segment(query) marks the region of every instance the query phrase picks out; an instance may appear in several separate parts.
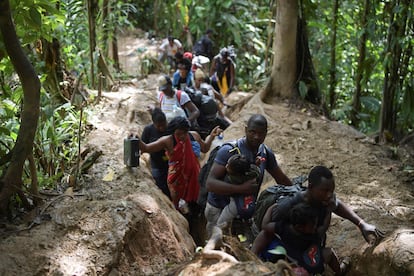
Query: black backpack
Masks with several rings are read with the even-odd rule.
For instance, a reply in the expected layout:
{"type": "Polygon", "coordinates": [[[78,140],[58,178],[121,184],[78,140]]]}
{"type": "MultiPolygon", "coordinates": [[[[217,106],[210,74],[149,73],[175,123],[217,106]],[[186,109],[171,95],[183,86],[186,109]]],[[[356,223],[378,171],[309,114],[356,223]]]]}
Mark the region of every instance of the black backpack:
{"type": "Polygon", "coordinates": [[[308,188],[301,185],[307,180],[307,176],[300,176],[293,179],[292,180],[293,185],[291,186],[277,185],[271,186],[261,192],[257,200],[256,205],[255,214],[254,212],[253,219],[255,224],[260,231],[263,218],[268,208],[272,205],[277,202],[281,199],[286,197],[290,197],[294,196],[297,192],[304,191],[308,188]]]}
{"type": "Polygon", "coordinates": [[[236,149],[237,147],[237,141],[231,141],[233,142],[228,142],[216,147],[210,151],[209,157],[207,161],[203,166],[200,171],[198,180],[199,180],[200,187],[199,196],[197,202],[200,207],[204,210],[206,205],[207,201],[208,192],[206,186],[206,181],[207,179],[213,164],[218,151],[222,146],[227,145],[231,145],[232,149],[230,150],[236,149]]]}
{"type": "Polygon", "coordinates": [[[205,54],[205,48],[203,39],[201,39],[197,41],[193,47],[193,52],[196,56],[205,54]]]}
{"type": "Polygon", "coordinates": [[[208,125],[209,124],[213,123],[216,119],[218,110],[217,105],[215,99],[209,96],[205,95],[199,91],[196,91],[192,88],[186,87],[184,90],[189,96],[192,102],[196,105],[200,112],[199,122],[200,121],[206,121],[208,125]]]}

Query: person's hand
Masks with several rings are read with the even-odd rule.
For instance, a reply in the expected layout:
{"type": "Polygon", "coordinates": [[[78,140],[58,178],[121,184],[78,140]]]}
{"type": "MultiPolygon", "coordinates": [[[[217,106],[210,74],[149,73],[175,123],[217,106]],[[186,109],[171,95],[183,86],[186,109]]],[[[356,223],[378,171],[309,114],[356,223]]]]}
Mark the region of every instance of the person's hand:
{"type": "Polygon", "coordinates": [[[240,185],[234,185],[237,186],[239,188],[238,193],[243,194],[247,194],[247,195],[256,193],[259,186],[256,181],[256,179],[253,179],[249,180],[240,185]]]}
{"type": "Polygon", "coordinates": [[[216,126],[215,129],[214,127],[210,133],[213,137],[215,137],[221,134],[223,131],[219,126],[216,126]]]}
{"type": "Polygon", "coordinates": [[[198,123],[196,119],[192,119],[194,120],[190,121],[190,126],[191,130],[198,131],[200,128],[198,123]]]}
{"type": "Polygon", "coordinates": [[[385,233],[378,229],[377,229],[375,225],[369,224],[362,220],[361,220],[358,225],[358,226],[360,229],[365,240],[371,245],[377,244],[382,238],[384,238],[385,233]]]}
{"type": "Polygon", "coordinates": [[[131,132],[128,133],[127,138],[131,139],[129,138],[135,138],[140,139],[139,135],[131,131],[131,132]]]}
{"type": "Polygon", "coordinates": [[[154,106],[148,105],[147,104],[146,109],[150,114],[151,114],[154,108],[154,106]]]}

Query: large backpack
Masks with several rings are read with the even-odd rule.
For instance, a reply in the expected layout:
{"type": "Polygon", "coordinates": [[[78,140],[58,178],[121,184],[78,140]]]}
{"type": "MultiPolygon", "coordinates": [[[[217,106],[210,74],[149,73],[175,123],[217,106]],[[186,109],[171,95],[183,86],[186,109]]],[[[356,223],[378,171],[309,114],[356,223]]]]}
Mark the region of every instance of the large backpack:
{"type": "Polygon", "coordinates": [[[205,95],[199,91],[197,91],[192,88],[186,87],[184,90],[189,96],[191,100],[197,107],[200,111],[200,116],[210,119],[215,119],[217,115],[218,110],[217,105],[215,99],[207,95],[205,95]]]}
{"type": "Polygon", "coordinates": [[[199,196],[197,202],[200,207],[204,210],[206,205],[207,201],[208,192],[206,186],[206,181],[210,172],[216,156],[218,151],[222,146],[227,145],[231,145],[232,149],[230,150],[237,149],[237,141],[231,141],[233,142],[228,142],[214,148],[210,151],[209,157],[206,163],[204,164],[199,173],[199,178],[198,178],[200,186],[199,196]]]}
{"type": "Polygon", "coordinates": [[[200,112],[200,116],[197,119],[198,124],[201,129],[197,130],[203,139],[205,139],[214,127],[218,124],[217,117],[218,108],[215,99],[209,96],[205,95],[199,91],[197,91],[192,88],[186,87],[184,90],[189,96],[192,102],[196,105],[200,112]]]}
{"type": "Polygon", "coordinates": [[[277,202],[281,199],[286,197],[290,197],[294,196],[298,192],[307,190],[305,189],[307,188],[301,185],[307,180],[307,176],[299,176],[292,180],[293,185],[291,186],[277,185],[271,186],[261,192],[257,200],[256,205],[255,214],[254,212],[253,219],[255,224],[260,231],[263,218],[268,208],[272,205],[277,202]]]}

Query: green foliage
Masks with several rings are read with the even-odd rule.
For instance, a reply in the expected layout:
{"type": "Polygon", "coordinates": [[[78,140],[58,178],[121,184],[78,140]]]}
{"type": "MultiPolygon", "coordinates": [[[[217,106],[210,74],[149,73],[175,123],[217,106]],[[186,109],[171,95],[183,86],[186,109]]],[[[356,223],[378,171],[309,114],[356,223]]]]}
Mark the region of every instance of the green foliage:
{"type": "Polygon", "coordinates": [[[215,1],[192,1],[189,10],[190,17],[189,28],[195,39],[199,39],[204,33],[206,29],[211,28],[214,32],[213,38],[216,54],[223,47],[230,45],[234,45],[237,55],[236,80],[236,84],[240,89],[247,90],[253,89],[264,82],[266,70],[265,65],[266,40],[268,32],[269,22],[273,18],[267,1],[248,1],[244,0],[230,1],[215,1]]]}
{"type": "MultiPolygon", "coordinates": [[[[360,125],[361,131],[376,131],[379,125],[380,104],[384,102],[382,96],[384,81],[384,71],[386,66],[390,64],[393,57],[392,53],[387,51],[387,32],[389,28],[388,23],[392,15],[402,18],[401,14],[405,8],[412,11],[412,7],[405,7],[401,4],[396,6],[392,12],[388,9],[393,6],[380,1],[372,2],[367,24],[362,27],[360,21],[364,2],[346,1],[340,1],[337,35],[336,56],[336,67],[337,87],[335,87],[337,101],[335,110],[330,111],[332,116],[347,123],[350,122],[349,117],[352,108],[351,103],[356,84],[355,77],[357,67],[359,38],[363,31],[367,32],[366,56],[362,66],[363,73],[362,86],[363,94],[361,100],[361,113],[357,116],[364,121],[360,125]]],[[[316,8],[311,4],[305,3],[304,12],[307,17],[310,47],[315,68],[318,73],[320,87],[322,92],[329,92],[328,83],[329,79],[331,42],[333,28],[332,23],[332,9],[333,5],[332,1],[319,1],[316,8]]],[[[403,100],[410,92],[409,85],[405,84],[399,92],[397,111],[402,112],[403,105],[405,110],[409,109],[403,100]]],[[[390,43],[401,43],[404,49],[409,49],[409,44],[413,41],[412,36],[407,35],[390,43]]],[[[403,83],[407,83],[412,78],[413,70],[412,66],[406,70],[408,75],[402,77],[403,83]]],[[[413,121],[409,116],[403,117],[406,121],[405,125],[412,125],[413,121]]],[[[399,116],[399,127],[407,128],[403,126],[399,116]]],[[[411,113],[406,111],[400,115],[411,113]]],[[[409,13],[412,17],[413,12],[409,13]]],[[[411,17],[411,26],[413,21],[411,17]]]]}
{"type": "MultiPolygon", "coordinates": [[[[102,38],[103,33],[106,32],[111,39],[115,33],[122,30],[133,26],[132,22],[129,19],[129,15],[137,13],[136,4],[130,3],[126,3],[118,1],[113,1],[109,12],[106,19],[103,19],[102,12],[98,13],[98,19],[101,19],[101,24],[102,28],[100,28],[101,33],[98,33],[98,38],[102,38]]],[[[101,40],[103,44],[107,43],[109,41],[103,41],[101,40]]]]}
{"type": "MultiPolygon", "coordinates": [[[[34,143],[34,155],[38,169],[39,182],[41,187],[53,187],[60,178],[74,167],[78,152],[77,152],[79,116],[79,111],[68,103],[58,107],[54,108],[48,95],[42,90],[40,119],[34,143]]],[[[21,87],[19,87],[10,95],[18,95],[5,100],[4,97],[0,103],[0,161],[12,149],[16,141],[20,125],[19,115],[21,106],[21,87]]],[[[83,124],[84,126],[87,118],[83,118],[83,124]]]]}
{"type": "Polygon", "coordinates": [[[302,81],[300,81],[299,84],[299,89],[298,87],[300,97],[304,100],[308,92],[308,89],[306,83],[302,81]]]}
{"type": "Polygon", "coordinates": [[[153,73],[160,73],[162,72],[164,67],[163,66],[158,59],[152,56],[145,55],[141,60],[140,75],[142,76],[146,76],[153,73]]]}
{"type": "Polygon", "coordinates": [[[19,106],[11,100],[4,99],[0,104],[0,135],[2,143],[0,145],[0,159],[4,157],[11,149],[16,141],[19,128],[20,125],[18,119],[13,115],[19,110],[19,106]]]}
{"type": "Polygon", "coordinates": [[[65,32],[59,38],[62,45],[62,53],[67,67],[80,73],[83,72],[87,72],[90,65],[90,61],[88,57],[89,43],[89,36],[87,12],[85,6],[84,1],[80,0],[64,0],[62,3],[62,8],[65,12],[65,32]]]}
{"type": "Polygon", "coordinates": [[[56,0],[29,0],[25,1],[11,0],[10,3],[13,14],[13,19],[15,23],[17,35],[22,39],[22,44],[24,45],[32,43],[41,37],[51,40],[53,33],[57,30],[62,30],[61,26],[63,23],[63,15],[56,7],[60,1],[56,0]]]}
{"type": "MultiPolygon", "coordinates": [[[[41,114],[40,121],[35,140],[34,147],[35,157],[40,165],[39,169],[40,175],[43,180],[41,184],[49,187],[53,187],[57,180],[61,179],[65,173],[69,173],[76,165],[78,144],[78,129],[80,117],[80,111],[68,103],[54,108],[49,105],[41,108],[41,114]]],[[[85,125],[86,120],[86,116],[82,118],[82,125],[85,125]]],[[[44,93],[43,101],[48,101],[47,97],[44,93]]]]}
{"type": "Polygon", "coordinates": [[[229,45],[234,45],[238,57],[237,64],[236,85],[241,89],[246,90],[254,88],[267,79],[265,65],[266,40],[270,25],[268,21],[272,20],[272,15],[269,9],[270,1],[222,0],[205,1],[199,0],[193,1],[180,0],[176,1],[138,1],[137,6],[137,26],[145,30],[156,31],[156,35],[161,38],[171,35],[178,38],[184,44],[185,50],[189,51],[193,50],[187,44],[186,26],[190,32],[194,42],[200,38],[209,27],[215,32],[212,38],[214,44],[213,52],[218,53],[220,49],[229,45]]]}

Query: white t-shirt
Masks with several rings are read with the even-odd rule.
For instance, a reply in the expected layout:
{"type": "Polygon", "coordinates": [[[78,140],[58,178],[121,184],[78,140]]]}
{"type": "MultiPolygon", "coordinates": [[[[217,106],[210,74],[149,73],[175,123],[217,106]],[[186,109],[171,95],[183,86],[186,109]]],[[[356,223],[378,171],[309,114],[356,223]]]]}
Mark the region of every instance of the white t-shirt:
{"type": "Polygon", "coordinates": [[[178,51],[178,49],[182,48],[182,44],[181,43],[178,39],[174,39],[173,42],[173,46],[170,45],[168,39],[164,39],[163,42],[159,48],[162,51],[166,52],[168,56],[170,56],[174,57],[175,55],[178,51]]]}
{"type": "Polygon", "coordinates": [[[173,97],[169,97],[162,92],[160,93],[159,94],[158,98],[161,99],[160,102],[160,106],[162,111],[163,111],[166,116],[167,120],[167,122],[170,122],[173,118],[177,116],[181,116],[186,117],[186,114],[183,108],[182,108],[187,102],[191,101],[191,100],[186,92],[182,91],[181,90],[180,102],[178,102],[177,94],[177,90],[173,97]]]}
{"type": "Polygon", "coordinates": [[[205,89],[207,90],[208,94],[208,96],[213,97],[211,98],[215,99],[215,96],[212,86],[207,83],[201,83],[200,88],[200,90],[205,89]]]}

